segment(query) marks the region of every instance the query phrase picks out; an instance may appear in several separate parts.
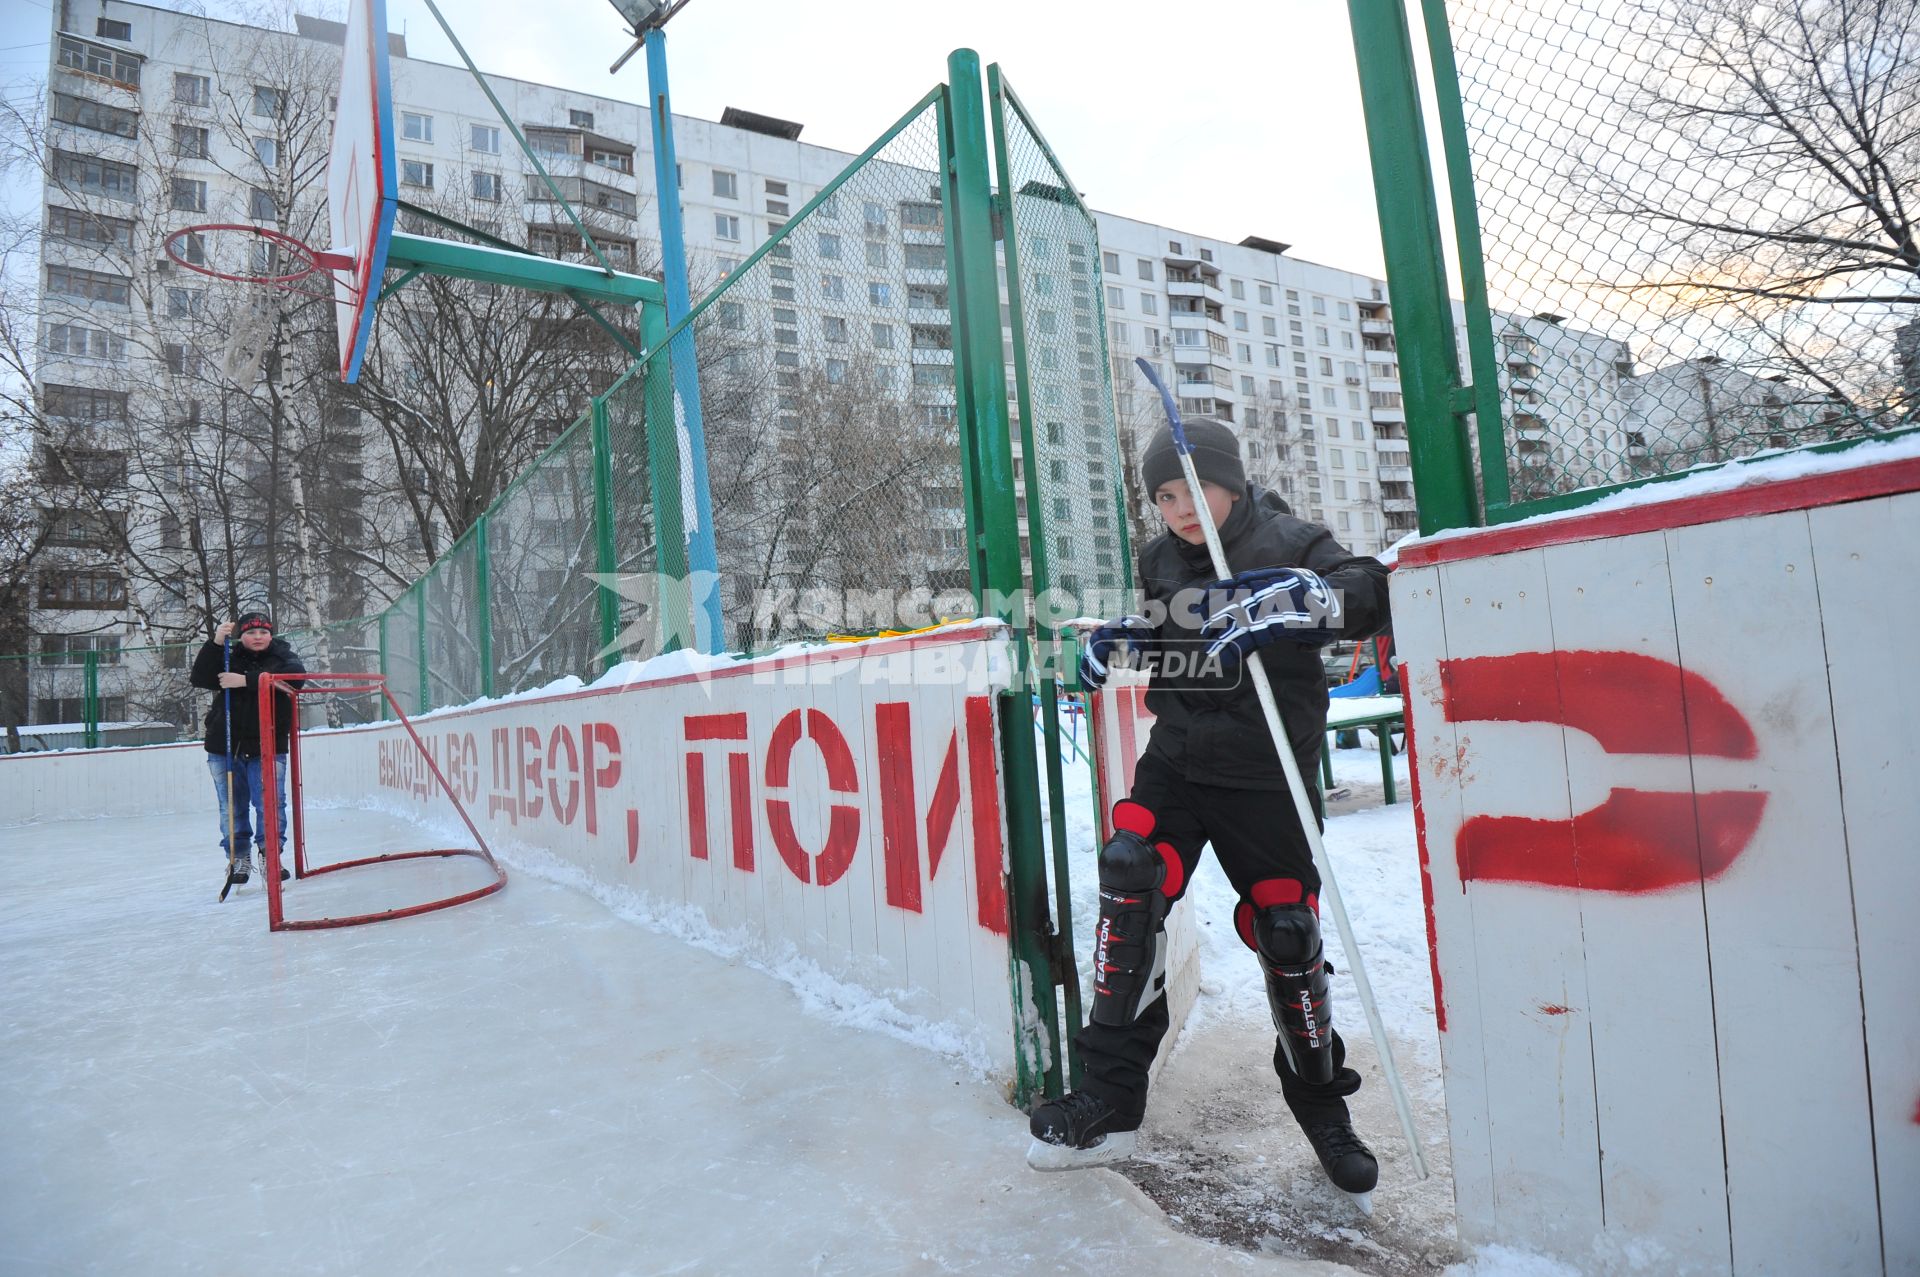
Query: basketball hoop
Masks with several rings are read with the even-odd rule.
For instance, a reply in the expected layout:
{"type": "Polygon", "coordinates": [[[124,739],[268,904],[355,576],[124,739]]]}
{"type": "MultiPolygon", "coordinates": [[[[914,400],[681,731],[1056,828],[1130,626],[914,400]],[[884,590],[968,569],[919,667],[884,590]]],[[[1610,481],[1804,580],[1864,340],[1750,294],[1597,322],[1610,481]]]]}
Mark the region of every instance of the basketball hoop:
{"type": "Polygon", "coordinates": [[[317,297],[332,296],[333,280],[326,280],[324,288],[303,288],[302,283],[322,271],[353,272],[354,260],[345,254],[317,250],[293,236],[274,229],[245,224],[220,224],[193,225],[171,233],[164,242],[166,257],[179,266],[222,281],[271,288],[317,297]]]}

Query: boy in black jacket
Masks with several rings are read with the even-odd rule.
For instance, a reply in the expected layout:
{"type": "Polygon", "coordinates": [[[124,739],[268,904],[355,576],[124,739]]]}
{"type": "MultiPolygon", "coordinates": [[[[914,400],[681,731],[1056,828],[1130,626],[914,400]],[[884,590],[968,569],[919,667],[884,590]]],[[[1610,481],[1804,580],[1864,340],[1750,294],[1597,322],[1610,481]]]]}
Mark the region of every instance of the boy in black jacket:
{"type": "MultiPolygon", "coordinates": [[[[191,686],[216,692],[206,718],[205,746],[218,803],[223,857],[229,856],[229,775],[236,795],[245,793],[230,818],[235,845],[231,850],[232,876],[237,883],[248,880],[248,841],[255,836],[260,840],[257,856],[263,873],[266,861],[262,755],[258,709],[258,677],[264,673],[304,673],[304,664],[287,642],[274,636],[271,619],[262,611],[248,611],[236,621],[223,622],[197,654],[190,674],[191,686]],[[239,638],[232,651],[230,668],[224,668],[223,643],[238,630],[239,638]],[[232,692],[231,755],[226,707],[232,692]]],[[[276,808],[282,830],[286,822],[285,768],[276,768],[276,808]]],[[[275,748],[283,754],[290,739],[290,716],[276,713],[275,748]]],[[[290,876],[283,867],[281,880],[290,876]]]]}
{"type": "Polygon", "coordinates": [[[1030,1164],[1043,1170],[1111,1163],[1130,1155],[1144,1114],[1150,1065],[1169,1024],[1164,985],[1162,924],[1209,843],[1241,899],[1235,916],[1241,938],[1262,962],[1277,1032],[1274,1065],[1286,1100],[1336,1186],[1363,1194],[1377,1181],[1377,1161],[1353,1131],[1345,1099],[1361,1085],[1332,1026],[1317,914],[1318,874],[1244,661],[1255,654],[1264,663],[1300,774],[1314,776],[1326,728],[1327,697],[1320,648],[1335,637],[1363,638],[1387,625],[1387,570],[1374,559],[1351,555],[1324,527],[1295,518],[1277,495],[1247,484],[1234,433],[1221,422],[1201,419],[1185,423],[1193,461],[1233,576],[1216,582],[1198,511],[1189,493],[1170,429],[1162,428],[1143,456],[1142,477],[1168,530],[1141,549],[1138,568],[1149,613],[1108,622],[1088,637],[1081,665],[1082,683],[1096,689],[1120,655],[1144,659],[1155,672],[1146,703],[1157,717],[1132,790],[1112,811],[1113,839],[1099,852],[1100,910],[1094,949],[1095,987],[1089,1022],[1078,1039],[1086,1074],[1082,1089],[1032,1110],[1030,1164]]]}

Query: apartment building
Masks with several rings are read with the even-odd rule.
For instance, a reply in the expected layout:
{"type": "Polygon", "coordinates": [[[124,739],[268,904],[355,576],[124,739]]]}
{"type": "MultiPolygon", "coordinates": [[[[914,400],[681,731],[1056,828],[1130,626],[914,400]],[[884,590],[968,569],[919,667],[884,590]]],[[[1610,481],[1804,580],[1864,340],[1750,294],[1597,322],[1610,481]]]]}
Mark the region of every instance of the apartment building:
{"type": "MultiPolygon", "coordinates": [[[[56,0],[49,81],[40,400],[69,467],[86,467],[93,492],[127,482],[134,420],[222,411],[219,404],[188,403],[176,379],[217,356],[204,332],[234,328],[236,316],[206,315],[198,279],[169,263],[161,245],[182,226],[220,220],[284,226],[310,241],[325,235],[288,168],[326,143],[343,29],[302,16],[292,32],[271,31],[113,0],[56,0]]],[[[1161,417],[1131,358],[1155,361],[1189,413],[1213,413],[1242,433],[1250,473],[1361,553],[1380,551],[1416,526],[1406,429],[1385,281],[1294,257],[1285,243],[1253,236],[1233,243],[1100,211],[1097,294],[1071,303],[1101,313],[1126,466],[1161,417]]],[[[738,300],[760,314],[722,313],[774,366],[773,430],[795,430],[800,370],[845,375],[850,359],[879,385],[895,385],[928,423],[952,422],[954,400],[941,215],[934,173],[881,164],[873,184],[818,209],[804,269],[777,254],[738,300]]],[[[193,532],[165,516],[139,516],[132,502],[50,510],[61,543],[42,574],[29,623],[42,653],[99,652],[106,717],[145,717],[135,672],[116,661],[121,647],[188,636],[207,601],[191,587],[193,532]],[[179,565],[170,591],[141,585],[116,543],[114,520],[138,519],[135,558],[179,565]]],[[[466,69],[408,58],[403,37],[390,37],[401,194],[418,203],[457,198],[475,226],[560,256],[585,251],[577,231],[466,69]]],[[[724,278],[848,165],[851,154],[800,141],[803,125],[731,108],[720,121],[674,118],[688,256],[696,293],[724,278]]],[[[634,102],[493,76],[493,92],[615,265],[647,271],[659,253],[648,111],[634,102]]],[[[1625,448],[1625,422],[1612,400],[1624,354],[1599,341],[1581,365],[1599,376],[1533,406],[1625,448]]],[[[66,656],[33,670],[36,722],[77,717],[80,672],[66,656]]],[[[1063,331],[1062,362],[1098,369],[1098,325],[1063,331]]],[[[392,464],[344,431],[341,493],[364,468],[392,464]]],[[[931,549],[957,551],[965,530],[956,495],[949,517],[921,530],[931,549]]],[[[1503,392],[1539,394],[1518,364],[1503,368],[1503,392]]],[[[1084,469],[1090,485],[1109,478],[1091,452],[1084,469]]],[[[348,524],[378,515],[349,509],[348,524]]]]}

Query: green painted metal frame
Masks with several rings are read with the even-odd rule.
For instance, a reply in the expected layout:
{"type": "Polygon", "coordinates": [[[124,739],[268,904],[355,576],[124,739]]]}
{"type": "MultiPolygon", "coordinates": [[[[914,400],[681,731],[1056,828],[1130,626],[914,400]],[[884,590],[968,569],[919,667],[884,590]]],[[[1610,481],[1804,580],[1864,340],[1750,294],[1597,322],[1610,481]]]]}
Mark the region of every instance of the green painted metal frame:
{"type": "Polygon", "coordinates": [[[639,275],[603,272],[583,263],[567,262],[532,254],[395,231],[392,236],[388,259],[389,268],[509,286],[532,291],[559,293],[586,300],[624,305],[665,305],[660,283],[639,275]]]}
{"type": "Polygon", "coordinates": [[[621,659],[615,645],[618,634],[618,596],[603,584],[618,572],[612,491],[611,441],[606,396],[602,395],[592,401],[590,410],[593,483],[593,507],[597,571],[603,583],[598,594],[600,633],[604,670],[611,670],[621,659]]]}
{"type": "Polygon", "coordinates": [[[99,664],[97,651],[90,649],[83,654],[83,744],[89,748],[97,748],[101,743],[101,704],[99,688],[99,664]]]}
{"type": "Polygon", "coordinates": [[[1017,1049],[1015,1099],[1024,1108],[1038,1093],[1059,1094],[1063,1065],[1052,964],[1046,858],[1038,798],[1039,774],[1028,689],[1031,661],[1025,609],[1018,605],[1024,587],[999,312],[1000,293],[981,64],[976,52],[959,48],[948,59],[949,164],[955,221],[950,237],[960,268],[950,295],[967,376],[956,376],[956,392],[977,445],[973,475],[983,516],[985,587],[999,614],[1011,625],[1015,654],[1013,686],[997,698],[1007,802],[1011,923],[1010,959],[1017,1049]],[[1027,1000],[1038,1023],[1029,1020],[1027,1000]]]}
{"type": "MultiPolygon", "coordinates": [[[[987,67],[987,87],[998,183],[998,202],[1008,301],[1028,515],[1028,560],[1035,597],[1045,597],[1054,585],[1050,551],[1044,529],[1045,517],[1034,426],[1035,408],[1025,330],[1026,299],[1020,260],[1006,122],[1007,110],[1015,110],[1067,189],[1072,189],[1066,175],[1005,82],[998,62],[987,67]]],[[[1060,757],[1059,682],[1053,672],[1060,658],[1061,635],[1036,614],[1035,623],[1040,642],[1048,657],[1037,672],[1045,755],[1048,819],[1052,856],[1054,908],[1051,937],[1054,981],[1062,988],[1065,1016],[1065,1070],[1047,1073],[1048,1095],[1058,1095],[1060,1084],[1070,1087],[1079,1083],[1082,1072],[1077,1036],[1084,1023],[1072,923],[1070,848],[1065,805],[1063,764],[1060,757]]]]}
{"type": "Polygon", "coordinates": [[[425,577],[414,584],[416,619],[416,655],[418,663],[418,679],[419,713],[424,713],[433,708],[429,664],[430,650],[428,636],[425,577]]]}
{"type": "Polygon", "coordinates": [[[1462,397],[1443,245],[1408,23],[1401,0],[1348,0],[1362,96],[1406,413],[1421,533],[1481,524],[1480,508],[1464,414],[1471,405],[1462,397]]]}
{"type": "Polygon", "coordinates": [[[475,522],[473,535],[475,539],[475,607],[476,645],[480,676],[480,695],[491,698],[495,693],[493,663],[491,611],[491,574],[489,537],[490,515],[483,512],[475,522]]]}
{"type": "MultiPolygon", "coordinates": [[[[672,383],[667,319],[663,308],[648,307],[643,313],[643,341],[649,352],[649,360],[629,371],[627,377],[643,378],[641,389],[645,420],[648,481],[654,516],[657,571],[664,580],[685,581],[688,574],[688,555],[681,508],[680,457],[677,432],[672,417],[672,383]]],[[[662,650],[674,650],[681,646],[692,622],[684,599],[675,595],[666,602],[662,650]]]]}

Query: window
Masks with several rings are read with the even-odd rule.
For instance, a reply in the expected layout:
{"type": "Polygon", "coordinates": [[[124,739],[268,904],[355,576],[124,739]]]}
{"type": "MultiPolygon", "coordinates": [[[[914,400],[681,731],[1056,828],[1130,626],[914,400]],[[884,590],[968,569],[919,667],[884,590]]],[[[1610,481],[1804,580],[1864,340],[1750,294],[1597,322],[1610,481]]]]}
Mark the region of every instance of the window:
{"type": "Polygon", "coordinates": [[[127,277],[76,268],[50,265],[46,269],[47,291],[52,294],[87,300],[104,301],[124,306],[129,304],[130,281],[127,277]]]}
{"type": "Polygon", "coordinates": [[[1355,470],[1362,472],[1366,472],[1369,470],[1368,453],[1362,449],[1355,452],[1355,470]]]}
{"type": "Polygon", "coordinates": [[[1137,259],[1137,266],[1139,279],[1150,281],[1155,279],[1154,265],[1149,259],[1137,259]]]}
{"type": "Polygon", "coordinates": [[[1348,302],[1340,301],[1336,305],[1337,317],[1342,320],[1351,320],[1351,308],[1348,302]]]}
{"type": "Polygon", "coordinates": [[[204,357],[198,349],[179,343],[164,343],[163,348],[163,362],[170,373],[177,375],[202,375],[206,369],[204,357]]]}
{"type": "Polygon", "coordinates": [[[1140,306],[1143,313],[1150,315],[1157,315],[1158,311],[1157,304],[1157,295],[1143,292],[1140,295],[1140,306]]]}
{"type": "Polygon", "coordinates": [[[1118,275],[1120,272],[1120,266],[1119,255],[1114,252],[1103,252],[1102,256],[1104,273],[1118,275]]]}
{"type": "Polygon", "coordinates": [[[126,421],[129,392],[89,387],[80,387],[43,383],[41,397],[43,410],[50,416],[80,421],[126,421]]]}
{"type": "Polygon", "coordinates": [[[120,335],[75,324],[49,324],[44,345],[49,354],[99,359],[121,362],[125,360],[126,348],[125,339],[120,335]]]}
{"type": "Polygon", "coordinates": [[[844,300],[845,294],[845,282],[842,276],[825,273],[822,277],[821,293],[824,299],[836,301],[844,300]]]}
{"type": "Polygon", "coordinates": [[[1249,331],[1249,317],[1246,312],[1236,311],[1232,315],[1232,325],[1235,330],[1243,332],[1249,331]]]}
{"type": "Polygon", "coordinates": [[[877,349],[894,349],[894,330],[891,324],[879,322],[874,322],[871,326],[872,345],[877,349]]]}
{"type": "Polygon", "coordinates": [[[824,316],[822,320],[822,330],[823,336],[826,341],[838,344],[845,344],[848,340],[848,326],[845,318],[836,316],[824,316]]]}
{"type": "Polygon", "coordinates": [[[889,262],[889,247],[886,241],[864,241],[867,266],[873,267],[886,267],[889,262]]]}
{"type": "Polygon", "coordinates": [[[1177,256],[1184,256],[1184,250],[1180,242],[1176,241],[1169,241],[1168,248],[1170,253],[1177,256]]]}
{"type": "Polygon", "coordinates": [[[740,241],[740,220],[738,216],[726,214],[715,214],[714,219],[715,235],[718,239],[735,242],[740,241]]]}
{"type": "Polygon", "coordinates": [[[489,154],[499,154],[501,145],[501,130],[495,126],[471,123],[469,148],[474,151],[489,154]]]}
{"type": "Polygon", "coordinates": [[[1311,300],[1313,314],[1317,316],[1325,316],[1327,313],[1325,297],[1313,296],[1311,300]]]}
{"type": "Polygon", "coordinates": [[[1272,287],[1266,284],[1258,285],[1258,299],[1261,304],[1266,305],[1272,305],[1274,300],[1272,287]]]}
{"type": "Polygon", "coordinates": [[[1121,321],[1110,321],[1110,341],[1115,346],[1126,346],[1130,344],[1128,324],[1121,321]]]}
{"type": "Polygon", "coordinates": [[[569,123],[572,127],[591,130],[595,127],[595,118],[593,112],[571,108],[568,113],[569,123]]]}
{"type": "Polygon", "coordinates": [[[137,171],[135,166],[55,149],[51,168],[55,183],[118,201],[131,202],[136,198],[137,171]]]}
{"type": "Polygon", "coordinates": [[[1247,343],[1235,343],[1236,357],[1239,362],[1248,363],[1252,362],[1251,346],[1247,343]]]}
{"type": "Polygon", "coordinates": [[[1339,448],[1329,448],[1329,466],[1335,470],[1342,470],[1346,468],[1344,450],[1339,448]]]}
{"type": "Polygon", "coordinates": [[[125,534],[125,514],[116,512],[100,512],[71,508],[42,510],[42,519],[48,545],[76,547],[111,547],[125,534]]]}
{"type": "Polygon", "coordinates": [[[130,249],[133,223],[129,220],[90,215],[79,211],[49,205],[48,212],[48,233],[51,237],[78,243],[130,249]]]}
{"type": "Polygon", "coordinates": [[[712,193],[715,198],[737,199],[737,173],[717,169],[712,172],[712,193]]]}
{"type": "Polygon", "coordinates": [[[1324,407],[1335,408],[1339,407],[1337,393],[1332,387],[1322,387],[1322,403],[1324,407]]]}
{"type": "Polygon", "coordinates": [[[1348,495],[1347,482],[1343,479],[1337,479],[1332,482],[1332,489],[1333,497],[1338,500],[1346,500],[1348,495]]]}
{"type": "Polygon", "coordinates": [[[280,89],[264,86],[254,85],[250,112],[255,116],[276,119],[282,116],[284,109],[284,94],[280,89]]]}
{"type": "Polygon", "coordinates": [[[818,251],[821,258],[829,260],[838,260],[841,255],[841,244],[840,237],[836,234],[821,232],[818,237],[818,251]]]}
{"type": "Polygon", "coordinates": [[[101,38],[129,42],[132,38],[132,28],[129,22],[108,19],[100,16],[96,21],[96,35],[101,38]]]}
{"type": "Polygon", "coordinates": [[[1265,363],[1272,368],[1281,366],[1280,352],[1281,348],[1277,343],[1266,343],[1265,348],[1265,363]]]}
{"type": "Polygon", "coordinates": [[[206,208],[206,181],[175,177],[170,180],[170,207],[175,210],[183,211],[204,212],[206,208]]]}
{"type": "Polygon", "coordinates": [[[258,163],[269,172],[277,171],[279,158],[279,148],[277,139],[269,137],[254,137],[251,143],[258,163]]]}
{"type": "Polygon", "coordinates": [[[109,609],[124,606],[126,599],[125,580],[119,576],[108,573],[78,573],[48,571],[40,576],[39,606],[52,609],[98,608],[109,609]]]}
{"type": "Polygon", "coordinates": [[[903,202],[900,206],[900,220],[903,229],[912,229],[925,231],[941,229],[942,223],[942,211],[939,204],[926,202],[903,202]]]}
{"type": "Polygon", "coordinates": [[[1316,341],[1318,345],[1324,347],[1329,345],[1329,330],[1323,326],[1316,326],[1315,331],[1316,341]]]}
{"type": "Polygon", "coordinates": [[[433,140],[433,117],[425,114],[403,111],[401,115],[401,134],[403,139],[430,144],[433,140]]]}
{"type": "MultiPolygon", "coordinates": [[[[249,190],[248,215],[254,221],[274,221],[278,218],[277,202],[273,194],[262,188],[254,187],[249,190]]],[[[413,183],[431,188],[432,182],[432,165],[421,166],[425,168],[424,181],[413,183]]]]}
{"type": "Polygon", "coordinates": [[[1274,317],[1268,316],[1262,316],[1262,331],[1265,336],[1277,336],[1277,321],[1274,317]]]}
{"type": "Polygon", "coordinates": [[[471,172],[471,192],[474,199],[490,202],[498,202],[501,197],[501,183],[499,174],[476,170],[471,172]]]}
{"type": "Polygon", "coordinates": [[[863,224],[868,235],[884,233],[888,226],[888,218],[884,206],[874,201],[863,201],[863,224]]]}
{"type": "Polygon", "coordinates": [[[1248,396],[1252,396],[1256,393],[1254,377],[1247,375],[1241,375],[1239,380],[1241,393],[1248,396]]]}
{"type": "Polygon", "coordinates": [[[931,364],[914,364],[912,382],[920,386],[944,386],[950,384],[951,369],[947,365],[931,364]]]}
{"type": "Polygon", "coordinates": [[[891,295],[890,284],[882,281],[870,281],[868,285],[869,304],[876,306],[889,306],[891,302],[891,295]]]}
{"type": "Polygon", "coordinates": [[[1107,291],[1107,298],[1109,309],[1118,311],[1125,309],[1125,290],[1117,286],[1108,286],[1107,291]]]}
{"type": "Polygon", "coordinates": [[[1340,334],[1342,348],[1350,350],[1354,348],[1354,341],[1353,334],[1348,331],[1344,331],[1340,334]]]}
{"type": "Polygon", "coordinates": [[[1230,287],[1230,294],[1233,299],[1244,300],[1246,296],[1244,282],[1236,279],[1229,281],[1230,287]]]}
{"type": "Polygon", "coordinates": [[[62,35],[59,39],[58,65],[106,79],[129,88],[139,88],[142,61],[138,56],[106,46],[96,45],[74,37],[62,35]]]}
{"type": "Polygon", "coordinates": [[[88,99],[62,93],[54,93],[53,120],[77,127],[121,137],[134,138],[137,134],[138,113],[88,99]]]}
{"type": "Polygon", "coordinates": [[[768,214],[785,217],[791,213],[788,201],[768,199],[765,204],[765,209],[768,214]]]}
{"type": "Polygon", "coordinates": [[[1351,516],[1349,512],[1345,510],[1336,511],[1338,529],[1344,531],[1349,530],[1351,526],[1351,516]]]}
{"type": "Polygon", "coordinates": [[[173,100],[177,103],[188,105],[204,106],[210,102],[210,79],[205,76],[186,73],[175,73],[173,79],[173,100]]]}
{"type": "Polygon", "coordinates": [[[842,359],[834,359],[830,358],[825,361],[824,367],[826,379],[830,384],[841,384],[846,380],[847,362],[842,359]]]}
{"type": "Polygon", "coordinates": [[[1337,438],[1341,437],[1340,425],[1337,419],[1330,418],[1327,423],[1326,430],[1326,434],[1328,438],[1337,438]]]}
{"type": "Polygon", "coordinates": [[[940,245],[908,244],[904,246],[905,266],[911,270],[925,270],[944,271],[946,267],[946,256],[944,247],[940,245]]]}

